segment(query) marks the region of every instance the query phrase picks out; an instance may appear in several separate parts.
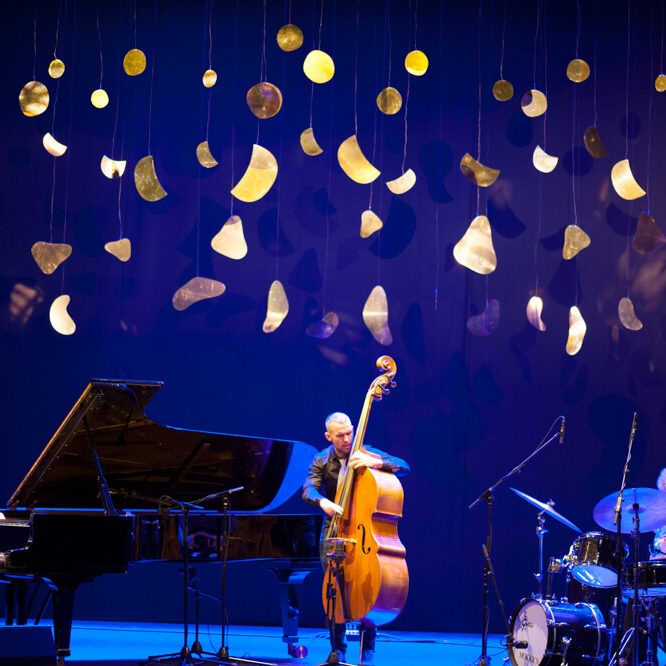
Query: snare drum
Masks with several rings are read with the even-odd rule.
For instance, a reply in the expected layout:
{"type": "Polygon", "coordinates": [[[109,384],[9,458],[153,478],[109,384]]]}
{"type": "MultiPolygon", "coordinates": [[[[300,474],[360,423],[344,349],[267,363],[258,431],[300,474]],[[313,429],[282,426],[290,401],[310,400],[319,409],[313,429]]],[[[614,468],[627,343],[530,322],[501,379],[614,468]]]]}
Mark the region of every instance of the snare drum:
{"type": "MultiPolygon", "coordinates": [[[[618,559],[616,553],[616,539],[599,532],[589,532],[578,537],[571,546],[567,559],[571,568],[571,575],[580,582],[593,587],[610,588],[617,584],[618,559]]],[[[626,545],[622,544],[623,553],[622,562],[626,558],[628,553],[626,545]]]]}
{"type": "Polygon", "coordinates": [[[582,603],[572,604],[552,600],[528,599],[521,602],[514,612],[511,622],[512,632],[512,640],[508,647],[508,653],[513,666],[535,666],[550,664],[554,666],[563,663],[573,666],[591,666],[606,659],[608,646],[608,634],[604,619],[598,607],[594,604],[582,603]]]}
{"type": "MultiPolygon", "coordinates": [[[[666,561],[644,561],[638,563],[638,590],[639,596],[660,597],[666,597],[666,561]]],[[[623,595],[627,597],[633,598],[634,594],[634,570],[631,564],[624,570],[623,579],[623,595]]]]}

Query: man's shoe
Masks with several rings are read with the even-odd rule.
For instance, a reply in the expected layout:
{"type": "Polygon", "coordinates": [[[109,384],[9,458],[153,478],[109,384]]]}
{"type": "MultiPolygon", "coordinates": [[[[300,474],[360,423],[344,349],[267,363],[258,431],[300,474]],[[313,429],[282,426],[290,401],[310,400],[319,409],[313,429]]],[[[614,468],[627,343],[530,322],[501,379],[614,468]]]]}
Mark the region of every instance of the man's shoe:
{"type": "Polygon", "coordinates": [[[326,663],[331,664],[336,664],[346,662],[346,651],[338,649],[331,652],[328,658],[326,663]]]}
{"type": "Polygon", "coordinates": [[[375,650],[365,650],[362,654],[360,663],[364,666],[373,666],[375,663],[375,650]]]}

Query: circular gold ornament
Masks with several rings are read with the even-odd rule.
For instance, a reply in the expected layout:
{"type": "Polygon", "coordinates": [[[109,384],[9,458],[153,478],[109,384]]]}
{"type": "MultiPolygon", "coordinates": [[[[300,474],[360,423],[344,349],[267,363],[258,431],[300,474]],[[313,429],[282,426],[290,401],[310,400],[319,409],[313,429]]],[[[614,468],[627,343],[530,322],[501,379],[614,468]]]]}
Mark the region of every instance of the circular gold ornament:
{"type": "Polygon", "coordinates": [[[209,88],[213,87],[217,81],[217,75],[215,71],[211,69],[205,71],[202,79],[204,87],[209,88]]]}
{"type": "Polygon", "coordinates": [[[662,92],[666,91],[666,75],[661,73],[656,77],[655,84],[655,88],[658,92],[662,92]]]}
{"type": "Polygon", "coordinates": [[[138,49],[130,49],[125,56],[123,62],[123,67],[126,73],[130,76],[135,76],[140,74],[146,69],[146,58],[144,53],[138,49]]]}
{"type": "Polygon", "coordinates": [[[302,46],[303,42],[303,34],[301,30],[298,26],[291,24],[286,24],[280,28],[277,34],[277,42],[279,46],[283,51],[290,52],[296,50],[302,46]]]}
{"type": "Polygon", "coordinates": [[[48,90],[45,85],[37,81],[31,81],[24,86],[19,95],[19,102],[21,110],[23,114],[30,117],[39,115],[47,109],[49,102],[49,95],[48,90]]]}
{"type": "Polygon", "coordinates": [[[61,60],[56,58],[49,64],[48,72],[50,77],[54,79],[60,78],[64,73],[65,69],[65,65],[61,60]]]}
{"type": "Polygon", "coordinates": [[[570,61],[567,67],[566,74],[568,79],[577,83],[585,81],[590,76],[590,68],[586,61],[579,59],[575,59],[570,61]]]}
{"type": "Polygon", "coordinates": [[[501,80],[496,81],[492,88],[493,96],[499,101],[507,101],[511,99],[514,94],[514,90],[512,85],[510,82],[503,79],[499,79],[501,80]]]}
{"type": "Polygon", "coordinates": [[[402,98],[398,90],[392,87],[387,87],[381,91],[377,97],[377,106],[382,113],[389,115],[393,115],[399,112],[402,105],[402,98]]]}
{"type": "Polygon", "coordinates": [[[316,83],[322,84],[331,80],[335,71],[334,63],[331,57],[326,53],[320,50],[312,50],[306,57],[303,64],[303,70],[308,79],[316,83]]]}
{"type": "Polygon", "coordinates": [[[266,119],[275,116],[279,111],[282,105],[282,95],[279,89],[271,83],[265,82],[261,82],[249,89],[246,97],[247,103],[250,109],[255,116],[261,119],[266,119]]]}
{"type": "Polygon", "coordinates": [[[109,102],[109,97],[105,90],[101,88],[94,91],[91,95],[91,102],[94,107],[101,109],[107,106],[109,102]]]}
{"type": "Polygon", "coordinates": [[[421,50],[414,50],[407,54],[405,61],[405,68],[409,73],[417,76],[421,76],[425,74],[428,68],[428,58],[421,50]]]}

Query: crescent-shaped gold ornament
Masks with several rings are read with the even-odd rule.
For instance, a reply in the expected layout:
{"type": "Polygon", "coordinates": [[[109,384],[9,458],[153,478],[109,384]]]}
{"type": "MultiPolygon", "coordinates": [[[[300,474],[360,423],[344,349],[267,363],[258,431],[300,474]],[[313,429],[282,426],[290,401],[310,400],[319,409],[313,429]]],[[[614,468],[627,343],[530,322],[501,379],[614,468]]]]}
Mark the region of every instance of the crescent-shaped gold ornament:
{"type": "Polygon", "coordinates": [[[461,240],[454,246],[453,253],[455,260],[461,265],[477,273],[484,275],[492,273],[497,268],[497,258],[493,247],[490,223],[486,216],[481,215],[474,218],[461,240]]]}
{"type": "Polygon", "coordinates": [[[629,297],[623,297],[618,304],[618,317],[622,325],[629,330],[636,331],[643,329],[643,324],[636,316],[633,303],[629,297]]]}
{"type": "Polygon", "coordinates": [[[104,246],[105,251],[123,262],[127,262],[131,256],[131,241],[127,238],[122,238],[118,240],[107,242],[104,246]]]}
{"type": "Polygon", "coordinates": [[[634,200],[640,198],[646,194],[646,191],[641,188],[635,180],[630,167],[628,158],[615,163],[611,171],[611,180],[614,188],[618,195],[626,200],[634,200]]]}
{"type": "Polygon", "coordinates": [[[545,173],[549,173],[553,171],[557,165],[558,161],[557,157],[547,154],[538,144],[533,151],[533,166],[539,171],[545,173]]]}
{"type": "Polygon", "coordinates": [[[91,104],[96,108],[101,109],[106,107],[109,102],[109,98],[107,93],[104,89],[100,88],[93,91],[91,95],[91,104]]]}
{"type": "Polygon", "coordinates": [[[590,126],[585,130],[584,137],[584,144],[589,154],[596,159],[601,159],[608,156],[608,152],[603,144],[599,135],[598,128],[595,126],[590,126]]]}
{"type": "Polygon", "coordinates": [[[521,107],[526,116],[531,117],[538,117],[547,111],[547,100],[545,95],[540,91],[535,89],[531,89],[522,96],[521,103],[521,107]]]}
{"type": "Polygon", "coordinates": [[[653,251],[663,246],[666,242],[666,238],[660,229],[657,225],[654,217],[645,211],[639,214],[636,231],[631,245],[636,253],[645,254],[653,251]]]}
{"type": "Polygon", "coordinates": [[[224,293],[226,287],[222,282],[208,278],[196,277],[190,280],[176,291],[172,298],[172,303],[175,310],[182,311],[199,301],[217,297],[224,293]]]}
{"type": "Polygon", "coordinates": [[[291,52],[296,50],[302,46],[303,42],[303,32],[299,27],[293,24],[286,24],[279,29],[276,37],[279,48],[286,52],[291,52]]]}
{"type": "Polygon", "coordinates": [[[394,115],[400,111],[402,104],[402,96],[398,90],[390,86],[385,88],[378,94],[376,102],[378,107],[381,112],[387,115],[394,115]]]}
{"type": "Polygon", "coordinates": [[[67,150],[67,146],[57,141],[51,134],[47,132],[43,137],[43,145],[47,152],[53,156],[56,157],[62,156],[67,150]]]}
{"type": "Polygon", "coordinates": [[[245,173],[231,191],[232,195],[243,202],[254,202],[259,200],[269,191],[276,179],[278,171],[278,164],[272,153],[258,144],[254,144],[250,161],[245,173]]]}
{"type": "Polygon", "coordinates": [[[202,78],[202,82],[204,87],[209,88],[213,87],[217,81],[217,74],[213,69],[209,69],[204,72],[202,78]]]}
{"type": "Polygon", "coordinates": [[[565,228],[564,243],[562,253],[563,259],[570,260],[581,251],[589,246],[591,242],[590,236],[577,225],[570,224],[565,228]]]}
{"type": "Polygon", "coordinates": [[[52,274],[62,262],[64,262],[72,254],[72,248],[71,244],[42,242],[41,241],[33,244],[31,249],[31,253],[35,261],[42,272],[46,274],[52,274]]]}
{"type": "Polygon", "coordinates": [[[375,214],[372,210],[368,209],[361,214],[361,225],[360,234],[361,238],[367,238],[374,233],[383,227],[383,222],[380,217],[375,214]]]}
{"type": "Polygon", "coordinates": [[[424,75],[427,71],[428,67],[428,59],[424,52],[418,50],[410,51],[405,58],[405,68],[407,72],[413,75],[420,76],[424,75]]]}
{"type": "Polygon", "coordinates": [[[302,132],[300,138],[300,142],[302,149],[307,156],[315,156],[323,153],[323,149],[318,144],[314,136],[313,129],[310,127],[302,132]]]}
{"type": "Polygon", "coordinates": [[[282,104],[282,95],[280,90],[274,85],[268,82],[260,82],[249,89],[246,95],[246,101],[251,112],[259,119],[267,119],[273,117],[280,111],[282,104]]]}
{"type": "Polygon", "coordinates": [[[342,142],[338,149],[337,156],[340,166],[345,173],[354,181],[361,184],[368,184],[372,182],[380,175],[380,171],[371,164],[364,155],[360,147],[356,136],[352,135],[342,142]]]}
{"type": "Polygon", "coordinates": [[[581,59],[574,59],[569,62],[566,71],[567,78],[573,82],[579,83],[585,81],[590,75],[590,68],[587,62],[581,59]]]}
{"type": "Polygon", "coordinates": [[[526,309],[527,318],[530,324],[539,331],[546,331],[546,325],[542,322],[541,316],[543,309],[543,300],[538,296],[532,296],[528,302],[526,309]]]}
{"type": "Polygon", "coordinates": [[[104,155],[101,160],[100,168],[103,174],[110,179],[115,179],[121,177],[124,173],[126,166],[126,160],[114,160],[104,155]]]}
{"type": "Polygon", "coordinates": [[[209,147],[208,141],[204,141],[199,144],[196,149],[196,155],[200,165],[206,168],[211,168],[218,165],[217,160],[213,157],[209,147]]]}
{"type": "Polygon", "coordinates": [[[386,185],[391,192],[397,195],[403,194],[411,189],[414,185],[416,181],[416,176],[412,169],[409,169],[396,179],[386,182],[386,185]]]}
{"type": "Polygon", "coordinates": [[[581,349],[586,332],[586,324],[579,309],[575,306],[571,306],[569,314],[569,331],[566,346],[566,353],[571,356],[577,354],[581,349]]]}
{"type": "Polygon", "coordinates": [[[308,336],[320,339],[328,339],[335,331],[339,324],[339,318],[336,312],[327,312],[321,320],[314,322],[307,326],[305,331],[308,336]]]}
{"type": "Polygon", "coordinates": [[[146,58],[144,53],[138,49],[132,49],[127,52],[123,60],[123,67],[125,72],[130,76],[136,76],[142,73],[146,67],[146,58]]]}
{"type": "Polygon", "coordinates": [[[289,310],[289,305],[285,290],[282,284],[279,280],[274,280],[269,289],[267,304],[267,312],[262,327],[263,332],[268,334],[274,332],[280,326],[287,315],[289,310]]]}
{"type": "Polygon", "coordinates": [[[381,285],[376,285],[371,291],[364,305],[362,315],[364,323],[376,341],[383,345],[390,345],[393,341],[388,322],[388,304],[386,292],[381,285]]]}
{"type": "Polygon", "coordinates": [[[57,79],[63,76],[65,69],[65,65],[63,61],[57,58],[54,58],[49,65],[48,70],[49,76],[54,79],[57,79]]]}
{"type": "Polygon", "coordinates": [[[27,83],[22,89],[19,95],[19,102],[20,108],[23,114],[29,117],[40,115],[46,110],[49,104],[49,95],[47,87],[42,83],[33,80],[27,83]]]}
{"type": "Polygon", "coordinates": [[[138,161],[134,170],[134,178],[136,188],[141,197],[147,201],[154,202],[166,197],[167,193],[162,187],[157,177],[155,170],[153,156],[149,154],[138,161]]]}
{"type": "Polygon", "coordinates": [[[70,296],[66,294],[62,294],[53,301],[50,307],[49,314],[49,320],[54,330],[61,335],[72,335],[76,329],[76,325],[74,321],[67,311],[67,308],[70,302],[70,296]]]}
{"type": "Polygon", "coordinates": [[[496,81],[492,88],[493,95],[497,100],[501,102],[511,100],[514,94],[514,90],[513,86],[508,80],[501,79],[496,81]]]}
{"type": "Polygon", "coordinates": [[[238,260],[244,258],[247,254],[248,249],[243,230],[242,219],[237,215],[231,215],[217,234],[211,239],[211,245],[212,249],[221,254],[230,258],[238,260]]]}
{"type": "Polygon", "coordinates": [[[500,170],[494,169],[486,166],[477,161],[467,152],[462,158],[460,164],[460,170],[466,178],[480,187],[487,187],[493,184],[497,179],[500,174],[500,170]]]}
{"type": "Polygon", "coordinates": [[[307,55],[303,64],[303,69],[306,77],[315,83],[322,84],[331,80],[335,72],[335,65],[330,55],[320,50],[312,50],[307,55]]]}
{"type": "Polygon", "coordinates": [[[467,328],[474,336],[489,336],[497,329],[500,319],[500,305],[498,299],[490,299],[487,303],[484,311],[476,315],[469,317],[466,323],[467,328]]]}

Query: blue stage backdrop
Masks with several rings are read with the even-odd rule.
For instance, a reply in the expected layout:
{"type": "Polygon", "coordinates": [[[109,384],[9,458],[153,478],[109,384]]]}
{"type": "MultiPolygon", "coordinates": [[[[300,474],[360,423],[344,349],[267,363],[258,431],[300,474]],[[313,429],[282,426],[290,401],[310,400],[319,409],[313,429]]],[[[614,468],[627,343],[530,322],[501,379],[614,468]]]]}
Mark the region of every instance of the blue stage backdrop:
{"type": "MultiPolygon", "coordinates": [[[[357,419],[379,355],[390,354],[397,362],[396,388],[372,408],[366,440],[411,462],[399,535],[406,545],[411,576],[409,599],[394,628],[478,632],[481,624],[481,578],[486,506],[467,507],[481,492],[533,452],[559,414],[566,416],[566,433],[494,494],[492,555],[498,584],[508,610],[537,589],[533,574],[538,568],[537,509],[510,492],[509,485],[547,502],[585,531],[599,529],[591,516],[596,502],[619,488],[633,413],[639,418],[627,485],[652,488],[662,465],[666,377],[665,248],[640,255],[631,248],[639,214],[647,210],[665,230],[666,96],[654,89],[663,61],[663,18],[657,2],[591,2],[567,2],[396,2],[366,1],[277,2],[227,2],[90,2],[40,1],[3,5],[2,75],[0,101],[1,265],[3,371],[1,496],[8,499],[91,377],[134,378],[166,382],[146,412],[158,423],[194,429],[302,440],[323,449],[323,418],[336,409],[357,419]],[[489,217],[498,268],[486,277],[456,263],[452,251],[478,213],[489,217]],[[234,200],[229,191],[244,173],[256,142],[273,153],[280,167],[275,185],[255,204],[234,200]],[[371,186],[354,183],[338,166],[337,147],[352,134],[381,175],[371,186]],[[381,345],[364,325],[362,307],[377,283],[386,289],[392,344],[381,345]],[[238,261],[212,251],[210,241],[232,213],[242,218],[248,256],[238,261]],[[173,293],[196,275],[224,282],[226,293],[177,312],[172,304],[173,293]],[[263,78],[281,89],[284,105],[275,117],[258,121],[246,105],[246,92],[263,78]],[[152,203],[139,197],[133,179],[134,165],[149,153],[167,197],[152,203]],[[22,115],[17,96],[34,72],[51,92],[47,112],[33,118],[22,115]],[[37,241],[70,243],[73,254],[51,275],[43,275],[30,254],[37,241]],[[290,313],[270,335],[262,331],[269,287],[276,278],[285,286],[290,313]],[[647,195],[632,202],[619,197],[610,180],[612,165],[626,158],[647,195]],[[303,59],[314,45],[333,56],[336,73],[330,82],[312,85],[303,72],[303,59]],[[458,168],[465,152],[501,173],[492,187],[478,188],[458,168]],[[466,323],[494,298],[500,303],[499,324],[489,336],[471,335],[466,323]],[[290,13],[304,33],[304,45],[293,53],[279,50],[275,35],[290,13]],[[49,307],[63,293],[77,332],[61,336],[49,324],[49,307]],[[562,259],[564,228],[576,222],[592,242],[573,259],[562,259]],[[579,307],[588,330],[576,355],[565,353],[571,306],[579,307]],[[375,99],[388,82],[402,93],[403,108],[393,117],[379,113],[375,99]],[[548,95],[546,118],[525,116],[520,98],[533,87],[548,95]],[[327,340],[308,336],[305,328],[328,312],[338,313],[340,325],[327,340]],[[147,71],[131,78],[122,71],[123,55],[135,45],[147,55],[147,71]],[[133,252],[126,264],[104,251],[105,243],[121,238],[119,215],[133,252]],[[426,53],[430,64],[424,76],[407,75],[403,59],[415,47],[426,53]],[[618,321],[618,302],[629,295],[643,329],[630,331],[618,321]],[[584,147],[583,131],[595,124],[609,157],[595,160],[584,147]],[[538,288],[547,331],[536,330],[526,319],[526,304],[538,288]],[[362,212],[370,207],[383,219],[384,229],[364,240],[359,233],[362,212]],[[577,55],[588,62],[593,74],[581,84],[566,79],[567,63],[577,55]],[[384,184],[409,168],[417,175],[413,189],[394,196],[384,184]],[[123,178],[109,180],[99,170],[102,155],[128,161],[123,178]],[[537,144],[560,160],[552,173],[539,173],[531,161],[537,144]],[[212,89],[202,87],[202,73],[209,67],[207,12],[211,12],[211,62],[219,77],[212,89]],[[491,93],[500,71],[516,90],[512,100],[500,102],[491,93]],[[322,155],[304,155],[298,138],[311,123],[322,155]],[[99,16],[106,108],[92,108],[89,94],[100,86],[99,16]],[[218,167],[199,167],[194,148],[207,138],[218,167]],[[46,131],[69,148],[56,159],[41,146],[46,131]],[[54,47],[67,68],[59,81],[47,75],[54,47]]],[[[178,621],[182,605],[176,567],[145,566],[80,587],[75,617],[178,621]]],[[[231,575],[229,620],[233,623],[278,623],[277,587],[266,574],[238,564],[231,575]]],[[[564,556],[577,534],[547,517],[544,556],[564,556]]],[[[301,622],[321,626],[320,573],[307,580],[301,622]]],[[[198,570],[204,590],[218,591],[220,569],[198,570]]],[[[504,630],[491,589],[492,631],[504,630]]],[[[283,510],[310,512],[297,496],[283,510]]],[[[203,620],[214,623],[218,609],[206,602],[203,620]]],[[[564,577],[558,576],[554,591],[564,595],[564,577]]]]}

